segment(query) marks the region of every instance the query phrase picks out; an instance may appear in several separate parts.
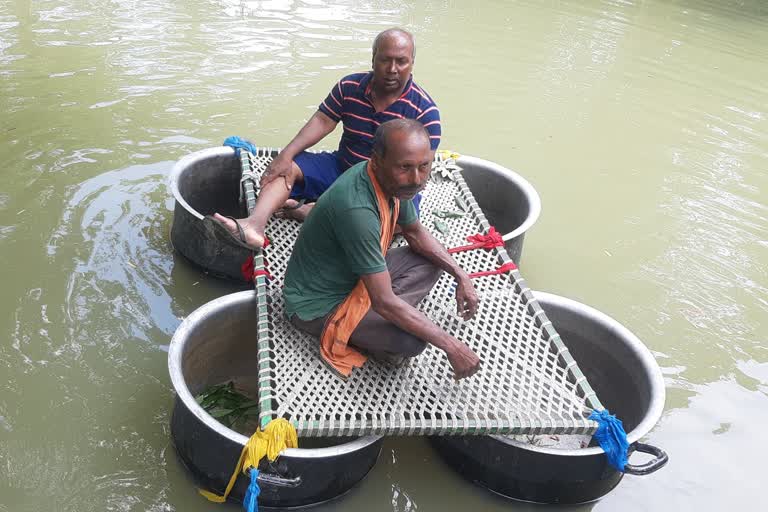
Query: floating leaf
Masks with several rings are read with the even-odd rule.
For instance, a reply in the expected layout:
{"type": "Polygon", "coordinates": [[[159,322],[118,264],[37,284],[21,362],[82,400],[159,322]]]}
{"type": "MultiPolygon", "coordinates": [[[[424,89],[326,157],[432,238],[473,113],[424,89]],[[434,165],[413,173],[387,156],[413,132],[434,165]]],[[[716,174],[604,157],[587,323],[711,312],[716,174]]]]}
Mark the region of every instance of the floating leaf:
{"type": "Polygon", "coordinates": [[[448,210],[433,210],[432,213],[433,216],[443,219],[450,218],[462,218],[465,213],[448,210]]]}
{"type": "Polygon", "coordinates": [[[232,409],[214,408],[209,411],[207,411],[212,417],[217,418],[221,418],[228,415],[232,413],[233,411],[232,409]]]}
{"type": "Polygon", "coordinates": [[[438,169],[438,170],[441,177],[446,180],[450,181],[454,180],[454,176],[452,170],[445,166],[442,167],[438,169]]]}
{"type": "Polygon", "coordinates": [[[455,181],[454,170],[461,170],[455,163],[449,160],[445,161],[434,160],[432,166],[432,170],[431,179],[438,184],[447,181],[455,181]]]}
{"type": "Polygon", "coordinates": [[[256,407],[258,406],[258,402],[257,401],[248,399],[244,402],[240,403],[239,406],[241,408],[248,409],[252,407],[256,407]]]}
{"type": "Polygon", "coordinates": [[[460,194],[455,196],[455,201],[457,205],[462,212],[467,212],[468,210],[468,206],[466,202],[460,194]]]}
{"type": "Polygon", "coordinates": [[[238,399],[230,396],[225,396],[216,401],[217,406],[234,410],[239,408],[242,401],[238,399]]]}
{"type": "Polygon", "coordinates": [[[258,416],[258,402],[242,394],[235,389],[234,382],[230,381],[228,383],[211,386],[195,397],[196,401],[213,417],[223,424],[229,427],[233,427],[236,422],[245,421],[249,418],[258,416]]]}
{"type": "Polygon", "coordinates": [[[439,219],[434,219],[434,225],[437,230],[442,234],[445,235],[449,233],[450,229],[448,225],[444,222],[439,219]]]}
{"type": "Polygon", "coordinates": [[[203,396],[196,398],[196,399],[201,406],[205,409],[207,409],[211,407],[216,401],[215,397],[202,397],[203,396]]]}

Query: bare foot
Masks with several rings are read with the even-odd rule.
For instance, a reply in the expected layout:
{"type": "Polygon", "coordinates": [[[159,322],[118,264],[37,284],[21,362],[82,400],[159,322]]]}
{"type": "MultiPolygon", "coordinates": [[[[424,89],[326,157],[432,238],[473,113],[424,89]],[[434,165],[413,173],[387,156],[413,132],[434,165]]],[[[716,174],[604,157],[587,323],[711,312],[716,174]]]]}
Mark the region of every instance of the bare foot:
{"type": "Polygon", "coordinates": [[[388,352],[380,351],[382,352],[370,352],[369,354],[372,358],[381,363],[391,366],[397,367],[401,367],[405,365],[408,358],[402,355],[388,352]]]}
{"type": "Polygon", "coordinates": [[[275,216],[282,218],[287,218],[302,222],[305,220],[315,203],[301,204],[297,201],[292,199],[287,199],[282,208],[275,213],[275,216]]]}
{"type": "Polygon", "coordinates": [[[237,239],[254,249],[263,247],[265,238],[263,233],[260,232],[253,226],[248,218],[242,219],[234,219],[220,215],[219,213],[214,213],[213,218],[220,223],[237,239]]]}

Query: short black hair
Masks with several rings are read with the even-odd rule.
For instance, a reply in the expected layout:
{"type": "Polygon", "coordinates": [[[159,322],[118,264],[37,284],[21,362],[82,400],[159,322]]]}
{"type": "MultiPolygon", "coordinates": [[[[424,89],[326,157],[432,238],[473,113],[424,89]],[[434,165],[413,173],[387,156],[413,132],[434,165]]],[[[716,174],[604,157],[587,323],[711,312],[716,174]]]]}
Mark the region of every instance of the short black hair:
{"type": "Polygon", "coordinates": [[[405,131],[408,133],[421,133],[429,142],[429,133],[422,123],[414,119],[403,118],[401,119],[394,119],[381,124],[377,129],[374,135],[372,153],[383,159],[386,155],[389,134],[394,131],[405,131]]]}

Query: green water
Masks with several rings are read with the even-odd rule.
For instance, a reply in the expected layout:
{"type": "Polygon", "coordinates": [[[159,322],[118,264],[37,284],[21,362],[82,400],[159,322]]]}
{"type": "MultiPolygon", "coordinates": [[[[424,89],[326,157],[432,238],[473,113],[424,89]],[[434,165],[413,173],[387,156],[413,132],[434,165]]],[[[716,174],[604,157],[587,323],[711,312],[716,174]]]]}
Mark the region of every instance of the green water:
{"type": "MultiPolygon", "coordinates": [[[[273,146],[284,146],[341,74],[368,69],[372,36],[385,27],[402,24],[417,35],[416,77],[442,107],[445,147],[495,161],[522,173],[542,195],[543,214],[526,238],[523,273],[534,288],[572,297],[608,313],[626,325],[650,347],[666,376],[666,413],[647,439],[670,452],[670,466],[649,477],[628,477],[593,510],[760,510],[768,417],[768,7],[763,1],[686,1],[376,2],[171,0],[0,0],[0,336],[0,511],[179,511],[238,510],[233,506],[214,506],[199,497],[168,443],[172,393],[166,367],[168,341],[181,319],[206,301],[230,291],[173,255],[168,240],[172,203],[164,182],[174,160],[236,134],[273,146]]],[[[469,484],[447,469],[421,439],[388,440],[374,472],[345,498],[317,510],[528,510],[529,506],[507,502],[469,484]]]]}

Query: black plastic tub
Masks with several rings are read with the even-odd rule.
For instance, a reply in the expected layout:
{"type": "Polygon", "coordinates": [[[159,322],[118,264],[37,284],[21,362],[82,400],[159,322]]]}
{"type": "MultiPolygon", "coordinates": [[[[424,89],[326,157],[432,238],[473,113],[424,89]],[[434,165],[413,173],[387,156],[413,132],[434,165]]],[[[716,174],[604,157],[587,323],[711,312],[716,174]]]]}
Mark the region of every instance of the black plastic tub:
{"type": "MultiPolygon", "coordinates": [[[[254,338],[257,328],[255,291],[245,291],[218,298],[200,307],[184,320],[174,334],[169,351],[169,371],[176,395],[171,425],[172,440],[179,458],[189,471],[199,487],[222,494],[248,437],[224,426],[202,409],[193,397],[211,385],[233,380],[243,389],[257,397],[257,348],[254,338]]],[[[299,440],[299,448],[285,450],[273,464],[264,459],[260,466],[259,482],[261,490],[259,501],[261,507],[290,508],[322,503],[345,493],[366,476],[377,460],[382,444],[381,435],[368,437],[321,440],[299,440]]],[[[230,496],[233,501],[242,501],[248,484],[247,478],[241,474],[230,496]]]]}
{"type": "MultiPolygon", "coordinates": [[[[559,296],[535,291],[536,297],[605,407],[623,421],[632,450],[650,453],[655,457],[643,465],[627,465],[626,474],[644,475],[656,471],[667,462],[667,456],[661,449],[639,442],[659,421],[664,407],[665,389],[662,374],[653,356],[638,338],[612,318],[584,304],[559,296]]],[[[443,459],[465,478],[502,496],[530,502],[576,504],[597,500],[617,486],[625,475],[609,465],[602,448],[563,449],[540,447],[504,436],[482,436],[478,437],[431,437],[431,442],[443,459]]]]}
{"type": "MultiPolygon", "coordinates": [[[[184,157],[175,164],[169,179],[169,186],[175,199],[174,216],[170,240],[178,252],[213,275],[243,281],[241,267],[251,255],[247,247],[228,236],[222,236],[221,231],[207,216],[216,212],[237,217],[245,217],[245,211],[239,203],[241,164],[232,148],[222,146],[199,151],[184,157]]],[[[534,225],[541,211],[540,199],[534,188],[522,176],[493,162],[470,156],[461,156],[456,161],[463,169],[464,178],[490,223],[502,234],[508,254],[517,264],[521,261],[525,234],[534,225]]]]}

